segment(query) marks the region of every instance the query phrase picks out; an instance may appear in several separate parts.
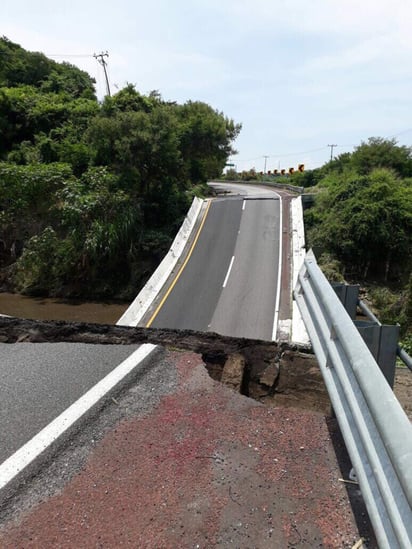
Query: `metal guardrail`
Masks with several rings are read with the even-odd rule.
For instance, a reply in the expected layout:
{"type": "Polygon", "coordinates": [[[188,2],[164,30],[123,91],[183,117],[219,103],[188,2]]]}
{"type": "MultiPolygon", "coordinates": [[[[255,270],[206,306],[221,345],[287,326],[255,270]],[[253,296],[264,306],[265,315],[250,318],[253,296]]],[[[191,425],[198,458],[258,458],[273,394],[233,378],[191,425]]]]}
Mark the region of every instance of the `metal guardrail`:
{"type": "Polygon", "coordinates": [[[408,549],[412,548],[412,426],[359,333],[336,294],[319,268],[313,253],[309,252],[300,271],[294,294],[309,335],[359,483],[375,533],[380,548],[392,549],[399,548],[408,549]]]}
{"type": "Polygon", "coordinates": [[[412,358],[404,349],[399,346],[398,346],[397,350],[397,354],[399,358],[400,358],[409,369],[411,372],[412,370],[412,358]]]}
{"type": "Polygon", "coordinates": [[[399,325],[383,325],[378,320],[369,310],[370,314],[367,321],[357,317],[359,302],[359,285],[352,285],[330,282],[332,286],[361,335],[371,353],[392,389],[394,385],[396,370],[396,359],[400,328],[399,325]]]}
{"type": "Polygon", "coordinates": [[[300,194],[304,193],[304,187],[296,186],[285,183],[279,183],[274,181],[262,180],[238,180],[214,179],[213,182],[220,183],[227,183],[251,185],[258,185],[272,187],[282,189],[282,188],[300,194]]]}
{"type": "MultiPolygon", "coordinates": [[[[383,325],[368,307],[366,303],[359,298],[359,285],[352,285],[332,282],[331,284],[335,291],[338,295],[340,300],[343,304],[350,317],[356,324],[357,310],[359,308],[363,315],[367,317],[372,324],[386,329],[390,327],[383,325]]],[[[396,337],[396,354],[408,368],[412,371],[412,358],[402,347],[397,344],[398,339],[396,337]]],[[[393,366],[393,378],[395,371],[395,363],[393,366]]],[[[396,326],[392,326],[393,335],[395,334],[394,330],[396,326]]],[[[387,381],[391,384],[390,380],[387,381]]]]}
{"type": "MultiPolygon", "coordinates": [[[[367,306],[362,300],[358,300],[357,304],[365,316],[378,325],[382,325],[378,319],[367,306]]],[[[412,372],[412,357],[403,349],[398,345],[396,351],[398,356],[412,372]]]]}

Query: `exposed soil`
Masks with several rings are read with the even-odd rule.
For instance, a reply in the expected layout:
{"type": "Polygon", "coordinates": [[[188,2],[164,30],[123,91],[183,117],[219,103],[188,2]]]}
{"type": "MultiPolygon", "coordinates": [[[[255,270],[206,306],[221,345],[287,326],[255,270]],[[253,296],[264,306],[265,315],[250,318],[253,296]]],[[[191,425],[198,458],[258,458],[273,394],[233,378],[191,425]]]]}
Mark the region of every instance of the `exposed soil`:
{"type": "MultiPolygon", "coordinates": [[[[58,321],[35,321],[0,317],[0,342],[10,343],[17,342],[55,342],[60,341],[96,344],[118,344],[151,343],[167,347],[193,351],[201,354],[210,376],[214,379],[222,382],[245,395],[251,397],[268,406],[280,406],[311,410],[330,415],[330,401],[315,357],[307,348],[281,343],[227,337],[212,333],[132,327],[58,321]]],[[[394,392],[408,415],[412,420],[412,372],[404,368],[397,368],[394,392]]]]}
{"type": "Polygon", "coordinates": [[[394,389],[395,394],[409,418],[412,422],[412,373],[409,369],[405,368],[401,368],[397,367],[396,371],[394,389]]]}

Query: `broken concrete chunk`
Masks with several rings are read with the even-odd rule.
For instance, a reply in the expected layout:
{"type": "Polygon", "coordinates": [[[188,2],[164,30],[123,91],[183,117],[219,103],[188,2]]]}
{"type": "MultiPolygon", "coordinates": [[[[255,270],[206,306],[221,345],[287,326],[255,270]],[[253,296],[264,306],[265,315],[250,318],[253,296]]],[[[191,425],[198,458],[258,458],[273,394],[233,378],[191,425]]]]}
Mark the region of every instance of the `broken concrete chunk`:
{"type": "Polygon", "coordinates": [[[229,356],[223,368],[221,380],[222,383],[230,387],[236,391],[240,393],[242,385],[245,366],[245,360],[243,356],[236,353],[229,356]]]}
{"type": "Polygon", "coordinates": [[[276,364],[270,364],[261,374],[259,377],[259,383],[266,386],[266,387],[271,388],[274,386],[276,380],[277,380],[279,373],[279,366],[276,364]]]}

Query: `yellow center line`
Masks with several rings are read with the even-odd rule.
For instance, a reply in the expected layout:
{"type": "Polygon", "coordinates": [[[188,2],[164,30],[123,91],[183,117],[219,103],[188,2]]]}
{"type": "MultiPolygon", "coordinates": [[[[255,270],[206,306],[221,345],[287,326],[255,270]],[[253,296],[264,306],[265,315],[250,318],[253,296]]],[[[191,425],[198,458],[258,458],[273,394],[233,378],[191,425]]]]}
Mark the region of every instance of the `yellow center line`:
{"type": "Polygon", "coordinates": [[[165,294],[151,317],[146,325],[147,328],[149,328],[153,322],[173,289],[181,275],[187,264],[192,254],[202,230],[208,214],[212,201],[209,201],[203,218],[191,247],[179,271],[165,294]]]}

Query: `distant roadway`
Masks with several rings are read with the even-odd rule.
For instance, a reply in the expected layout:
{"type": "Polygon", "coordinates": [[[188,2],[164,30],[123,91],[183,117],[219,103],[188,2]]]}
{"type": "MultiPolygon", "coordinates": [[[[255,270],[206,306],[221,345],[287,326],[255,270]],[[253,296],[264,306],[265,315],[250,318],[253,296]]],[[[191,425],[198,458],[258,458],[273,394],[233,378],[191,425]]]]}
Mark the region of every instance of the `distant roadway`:
{"type": "MultiPolygon", "coordinates": [[[[231,194],[211,201],[196,244],[184,269],[178,273],[171,290],[166,289],[162,302],[147,321],[147,325],[160,328],[165,327],[180,329],[208,330],[231,336],[257,338],[271,340],[273,335],[279,278],[280,197],[276,192],[252,186],[230,184],[231,194]]],[[[226,188],[224,184],[212,184],[221,191],[226,188]]]]}

